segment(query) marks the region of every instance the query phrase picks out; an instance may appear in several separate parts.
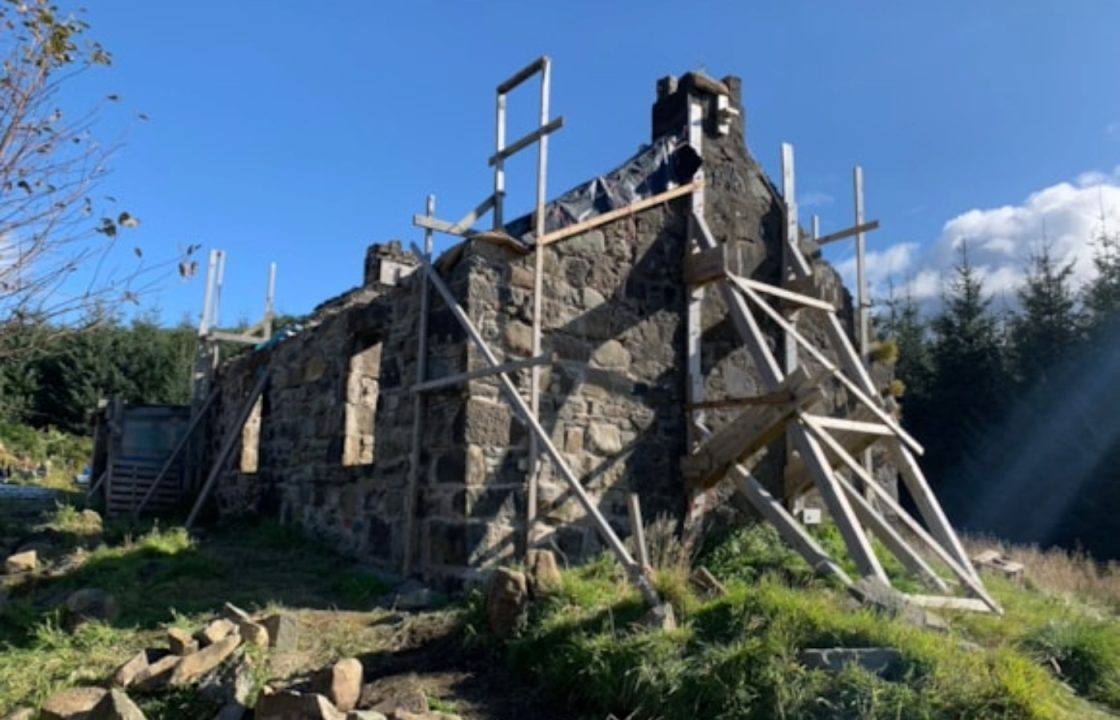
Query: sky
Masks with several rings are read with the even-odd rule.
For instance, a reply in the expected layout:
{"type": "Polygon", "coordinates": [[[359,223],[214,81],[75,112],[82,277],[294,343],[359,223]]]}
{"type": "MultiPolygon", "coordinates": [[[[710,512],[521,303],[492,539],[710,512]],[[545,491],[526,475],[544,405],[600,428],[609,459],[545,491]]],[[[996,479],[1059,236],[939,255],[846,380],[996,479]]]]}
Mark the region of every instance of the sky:
{"type": "MultiPolygon", "coordinates": [[[[992,293],[1012,297],[1027,255],[1046,236],[1060,258],[1076,262],[1079,282],[1091,276],[1091,238],[1104,218],[1120,229],[1120,3],[1110,1],[1020,2],[494,2],[192,2],[99,0],[87,4],[90,33],[113,53],[114,64],[79,76],[64,92],[63,102],[79,107],[114,93],[122,98],[105,109],[97,132],[121,144],[101,189],[140,220],[115,259],[127,264],[135,244],[149,261],[172,256],[194,243],[228,252],[221,320],[225,325],[260,317],[269,260],[278,262],[277,309],[297,315],[361,282],[364,248],[373,241],[420,239],[410,220],[433,192],[439,217],[456,220],[491,192],[495,85],[542,53],[553,58],[552,115],[564,115],[565,127],[551,139],[549,197],[619,164],[649,139],[649,116],[658,77],[695,70],[742,77],[748,148],[777,177],[780,142],[794,143],[802,218],[819,213],[825,234],[853,224],[851,167],[863,166],[867,214],[883,226],[867,237],[873,294],[884,294],[888,277],[920,298],[936,298],[959,241],[965,237],[992,293]]],[[[171,277],[143,301],[167,322],[198,321],[205,271],[189,281],[171,277]]],[[[534,153],[525,153],[509,165],[507,218],[530,208],[534,181],[534,153]]],[[[509,138],[518,137],[535,123],[536,90],[527,87],[511,94],[509,138]]],[[[852,248],[848,243],[828,253],[849,278],[852,248]]]]}

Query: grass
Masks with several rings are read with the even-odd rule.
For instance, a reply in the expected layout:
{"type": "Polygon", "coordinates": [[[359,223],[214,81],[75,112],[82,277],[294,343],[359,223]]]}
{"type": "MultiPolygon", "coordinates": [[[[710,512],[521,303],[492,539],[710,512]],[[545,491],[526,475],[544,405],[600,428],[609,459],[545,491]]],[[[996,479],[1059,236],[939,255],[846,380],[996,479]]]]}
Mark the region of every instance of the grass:
{"type": "Polygon", "coordinates": [[[20,424],[0,421],[0,465],[25,471],[28,480],[21,480],[21,476],[17,474],[12,481],[33,483],[64,490],[75,490],[74,477],[89,461],[92,451],[92,440],[88,437],[73,435],[51,428],[39,430],[20,424]],[[45,478],[35,477],[33,471],[43,463],[50,467],[45,478]]]}
{"type": "MultiPolygon", "coordinates": [[[[1007,609],[1007,617],[952,614],[953,631],[942,635],[861,608],[825,580],[819,579],[763,525],[734,532],[707,547],[699,560],[729,586],[727,596],[702,600],[691,591],[679,564],[658,571],[657,587],[675,608],[681,627],[671,632],[647,630],[637,623],[645,609],[616,564],[606,558],[564,573],[562,587],[531,609],[526,632],[499,648],[509,665],[553,689],[558,700],[587,717],[684,718],[1020,718],[1031,719],[1108,717],[1086,699],[1120,709],[1116,693],[1120,653],[1120,630],[1113,615],[1069,598],[992,579],[990,587],[1007,609]],[[906,666],[902,676],[889,681],[852,666],[837,675],[805,668],[796,659],[806,647],[896,647],[906,666]]],[[[470,616],[474,628],[484,627],[481,600],[476,598],[470,616]]],[[[827,527],[818,534],[826,548],[837,541],[827,527]]],[[[899,567],[887,569],[905,579],[899,567]]]]}
{"type": "MultiPolygon", "coordinates": [[[[319,609],[369,609],[374,599],[387,592],[388,586],[375,576],[289,529],[268,522],[218,529],[200,543],[180,527],[111,526],[99,534],[103,542],[91,550],[78,550],[81,563],[59,578],[38,577],[13,591],[9,607],[0,614],[0,711],[20,705],[37,705],[60,688],[100,682],[128,657],[143,648],[165,646],[164,632],[170,624],[197,630],[227,600],[250,610],[292,608],[309,612],[319,609]],[[101,587],[113,593],[121,606],[120,616],[110,625],[91,622],[72,634],[62,631],[59,607],[71,591],[86,587],[101,587]]],[[[88,537],[93,528],[91,516],[62,505],[42,527],[54,529],[56,542],[64,544],[69,537],[88,537]]],[[[308,663],[337,659],[338,655],[323,659],[327,653],[362,641],[362,626],[336,636],[310,634],[308,663]]],[[[196,707],[190,714],[184,708],[191,698],[169,695],[145,700],[148,717],[201,717],[207,708],[196,707]]]]}

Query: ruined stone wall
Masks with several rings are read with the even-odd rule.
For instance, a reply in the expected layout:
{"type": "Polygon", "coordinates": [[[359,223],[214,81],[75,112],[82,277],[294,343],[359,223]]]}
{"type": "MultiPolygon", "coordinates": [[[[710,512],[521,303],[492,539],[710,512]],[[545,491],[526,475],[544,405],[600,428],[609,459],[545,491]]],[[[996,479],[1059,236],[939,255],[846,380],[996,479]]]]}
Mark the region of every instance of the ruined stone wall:
{"type": "MultiPolygon", "coordinates": [[[[214,450],[261,366],[271,377],[261,408],[257,453],[256,472],[240,472],[235,462],[216,493],[225,512],[253,511],[297,524],[346,552],[391,568],[400,567],[406,545],[405,516],[413,401],[408,389],[415,379],[420,278],[397,244],[372,246],[365,259],[364,287],[321,306],[295,336],[224,363],[218,377],[223,395],[208,429],[214,450]]],[[[688,502],[678,465],[686,449],[685,285],[682,278],[690,202],[685,196],[559,242],[546,248],[543,294],[544,351],[555,359],[542,369],[541,423],[613,526],[623,535],[630,534],[624,495],[639,491],[647,521],[662,513],[680,519],[688,502]]],[[[524,548],[529,434],[502,397],[492,375],[425,394],[413,545],[415,566],[430,579],[453,585],[472,580],[484,568],[517,556],[524,548]]],[[[782,217],[780,199],[745,147],[743,113],[726,136],[706,121],[703,154],[708,222],[717,240],[764,257],[753,277],[778,283],[782,217]]],[[[479,239],[460,244],[436,263],[439,272],[501,361],[531,356],[533,257],[479,239]]],[[[703,304],[703,363],[708,398],[754,395],[766,391],[729,319],[719,293],[710,288],[703,304]]],[[[551,545],[573,563],[601,550],[601,540],[550,461],[542,465],[538,510],[541,524],[534,542],[551,545]]],[[[429,319],[429,379],[486,365],[434,291],[429,319]]],[[[654,109],[655,130],[682,134],[688,95],[701,97],[714,114],[714,82],[686,75],[674,88],[665,83],[654,109]]],[[[779,440],[755,469],[762,482],[780,489],[787,448],[779,440]]],[[[850,325],[850,301],[833,269],[816,259],[814,267],[850,325]]],[[[780,356],[780,330],[766,321],[761,323],[773,349],[780,356]]],[[[806,334],[824,342],[823,328],[808,318],[802,324],[806,334]]],[[[711,412],[706,421],[714,429],[735,414],[711,412]]],[[[739,82],[724,79],[734,105],[739,105],[739,82]]],[[[527,398],[529,370],[512,377],[527,398]]],[[[827,402],[839,405],[849,400],[833,388],[827,402]]],[[[817,250],[806,240],[803,248],[812,258],[817,250]]]]}

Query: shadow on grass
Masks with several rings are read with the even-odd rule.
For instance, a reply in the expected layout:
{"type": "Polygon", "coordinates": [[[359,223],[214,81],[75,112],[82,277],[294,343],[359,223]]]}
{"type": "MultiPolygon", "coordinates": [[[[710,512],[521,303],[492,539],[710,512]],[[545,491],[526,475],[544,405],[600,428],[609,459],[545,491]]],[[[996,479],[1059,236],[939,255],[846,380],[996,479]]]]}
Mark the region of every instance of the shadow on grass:
{"type": "Polygon", "coordinates": [[[193,539],[180,526],[164,529],[149,525],[130,525],[105,532],[107,537],[117,536],[118,542],[100,545],[72,569],[54,577],[37,577],[13,590],[12,604],[0,617],[0,642],[20,648],[34,641],[35,628],[45,622],[60,620],[60,607],[71,592],[83,588],[101,588],[115,595],[121,612],[112,623],[113,627],[152,630],[181,617],[213,612],[227,601],[252,610],[278,605],[300,608],[366,610],[390,588],[377,576],[321,545],[308,540],[294,530],[267,521],[217,528],[202,539],[193,539]]]}

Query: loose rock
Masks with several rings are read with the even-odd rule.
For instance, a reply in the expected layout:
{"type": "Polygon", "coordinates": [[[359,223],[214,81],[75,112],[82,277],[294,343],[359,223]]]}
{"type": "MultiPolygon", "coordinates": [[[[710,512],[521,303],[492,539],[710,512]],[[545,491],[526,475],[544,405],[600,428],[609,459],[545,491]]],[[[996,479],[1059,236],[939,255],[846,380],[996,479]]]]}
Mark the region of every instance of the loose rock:
{"type": "Polygon", "coordinates": [[[293,691],[282,691],[261,696],[255,710],[255,720],[345,720],[346,715],[335,708],[327,698],[319,694],[303,694],[293,691]]]}
{"type": "Polygon", "coordinates": [[[41,720],[75,720],[86,717],[91,710],[99,703],[106,693],[106,689],[94,687],[81,687],[62,691],[49,698],[42,707],[40,713],[41,720]]]}
{"type": "Polygon", "coordinates": [[[562,578],[554,552],[547,549],[529,549],[526,554],[526,565],[527,577],[532,593],[536,595],[544,595],[560,586],[562,582],[562,578]]]}
{"type": "Polygon", "coordinates": [[[238,628],[241,636],[245,643],[262,648],[268,648],[269,644],[269,634],[266,628],[261,624],[251,621],[247,621],[239,624],[238,628]]]}
{"type": "Polygon", "coordinates": [[[237,632],[237,626],[230,620],[224,618],[220,618],[211,622],[194,636],[203,648],[223,640],[232,634],[237,632]]]}
{"type": "Polygon", "coordinates": [[[149,651],[143,650],[136,654],[117,669],[111,680],[112,684],[119,687],[128,687],[147,672],[149,667],[149,651]]]}
{"type": "Polygon", "coordinates": [[[808,649],[801,651],[798,656],[798,662],[810,669],[817,669],[832,672],[839,672],[849,665],[855,664],[885,679],[895,679],[900,678],[905,667],[901,654],[897,649],[886,647],[875,648],[842,648],[808,649]]]}
{"type": "Polygon", "coordinates": [[[239,625],[243,623],[252,621],[251,617],[248,612],[227,601],[223,606],[220,614],[224,618],[229,620],[235,624],[239,625]]]}
{"type": "Polygon", "coordinates": [[[88,720],[146,720],[145,716],[131,699],[123,691],[112,689],[95,706],[88,716],[88,720]]]}
{"type": "Polygon", "coordinates": [[[387,720],[386,716],[383,714],[374,710],[350,710],[346,716],[346,720],[387,720]]]}
{"type": "Polygon", "coordinates": [[[513,637],[522,630],[526,619],[526,611],[529,601],[527,580],[523,573],[505,567],[496,569],[491,577],[487,597],[487,609],[491,630],[498,638],[507,639],[513,637]]]}
{"type": "Polygon", "coordinates": [[[674,611],[672,605],[666,602],[664,602],[659,605],[652,607],[642,619],[641,624],[648,628],[657,630],[670,631],[678,629],[674,611]]]}
{"type": "Polygon", "coordinates": [[[337,662],[331,667],[325,670],[317,677],[316,688],[333,702],[337,709],[344,712],[354,709],[357,704],[362,688],[363,669],[360,661],[354,658],[347,658],[337,662]]]}
{"type": "Polygon", "coordinates": [[[166,685],[171,675],[182,658],[172,653],[149,663],[148,667],[138,676],[133,681],[132,686],[145,691],[157,689],[166,685]]]}
{"type": "Polygon", "coordinates": [[[280,651],[289,651],[297,649],[299,635],[299,626],[295,617],[286,613],[278,613],[265,618],[262,622],[268,633],[270,647],[280,651]]]}
{"type": "Polygon", "coordinates": [[[112,594],[100,588],[85,588],[75,592],[68,596],[65,605],[65,623],[68,628],[73,629],[86,622],[93,621],[112,623],[118,617],[120,610],[119,604],[112,594]]]}
{"type": "Polygon", "coordinates": [[[191,684],[216,667],[233,653],[240,643],[240,637],[235,634],[226,637],[190,655],[181,657],[167,682],[173,686],[182,686],[191,684]]]}
{"type": "Polygon", "coordinates": [[[38,554],[36,550],[26,550],[9,556],[5,562],[5,573],[12,574],[34,571],[38,565],[38,554]]]}
{"type": "Polygon", "coordinates": [[[4,720],[32,720],[35,716],[35,711],[30,708],[16,708],[4,716],[4,720]]]}
{"type": "Polygon", "coordinates": [[[412,712],[425,712],[428,707],[427,697],[415,675],[385,678],[363,686],[359,705],[387,715],[392,715],[401,710],[412,712]]]}
{"type": "Polygon", "coordinates": [[[190,633],[180,628],[168,628],[167,634],[167,638],[170,651],[174,654],[181,656],[191,654],[199,649],[198,641],[193,638],[190,633]]]}

